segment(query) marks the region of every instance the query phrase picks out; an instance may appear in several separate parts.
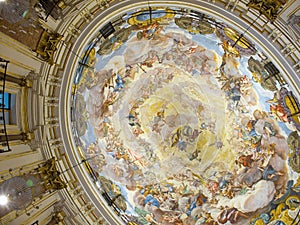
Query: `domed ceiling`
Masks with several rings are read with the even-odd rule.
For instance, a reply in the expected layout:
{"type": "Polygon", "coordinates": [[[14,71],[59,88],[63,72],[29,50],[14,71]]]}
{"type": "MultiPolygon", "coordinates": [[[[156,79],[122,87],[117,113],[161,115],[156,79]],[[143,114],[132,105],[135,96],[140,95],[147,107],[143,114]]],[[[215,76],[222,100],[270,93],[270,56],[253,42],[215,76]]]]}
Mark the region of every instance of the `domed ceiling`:
{"type": "Polygon", "coordinates": [[[101,30],[102,36],[96,35],[86,46],[82,61],[78,65],[72,89],[72,116],[75,122],[73,132],[82,156],[86,158],[99,181],[101,187],[99,192],[125,223],[140,224],[291,224],[299,209],[299,177],[300,167],[298,131],[300,127],[298,102],[289,86],[277,68],[257,46],[229,25],[217,19],[198,12],[180,8],[165,8],[154,7],[130,12],[109,23],[101,30]],[[276,213],[281,206],[286,209],[286,217],[280,219],[276,213]],[[273,223],[280,220],[284,223],[273,223]]]}

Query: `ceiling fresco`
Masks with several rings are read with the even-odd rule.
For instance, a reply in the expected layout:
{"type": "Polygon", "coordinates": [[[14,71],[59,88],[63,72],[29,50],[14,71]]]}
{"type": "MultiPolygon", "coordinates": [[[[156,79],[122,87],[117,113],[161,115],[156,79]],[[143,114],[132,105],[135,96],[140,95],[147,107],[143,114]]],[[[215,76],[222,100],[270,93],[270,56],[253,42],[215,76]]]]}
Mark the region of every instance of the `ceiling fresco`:
{"type": "Polygon", "coordinates": [[[229,25],[200,13],[176,8],[152,8],[125,14],[114,26],[114,32],[105,39],[97,36],[92,43],[88,44],[75,76],[72,91],[73,100],[72,113],[74,124],[73,130],[80,154],[88,161],[100,186],[99,192],[126,224],[192,224],[250,224],[254,225],[273,224],[295,224],[299,213],[300,198],[299,194],[300,188],[299,171],[300,173],[299,103],[276,67],[252,42],[241,35],[229,25]]]}

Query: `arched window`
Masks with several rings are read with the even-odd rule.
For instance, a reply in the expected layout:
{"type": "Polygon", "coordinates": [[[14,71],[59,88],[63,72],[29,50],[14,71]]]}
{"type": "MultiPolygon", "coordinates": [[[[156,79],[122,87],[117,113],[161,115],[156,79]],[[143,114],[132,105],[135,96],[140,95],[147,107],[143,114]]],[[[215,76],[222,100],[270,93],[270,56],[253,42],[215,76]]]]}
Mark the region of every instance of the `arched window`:
{"type": "Polygon", "coordinates": [[[16,118],[16,94],[14,94],[6,92],[0,92],[0,124],[11,124],[13,125],[17,123],[16,118]]]}

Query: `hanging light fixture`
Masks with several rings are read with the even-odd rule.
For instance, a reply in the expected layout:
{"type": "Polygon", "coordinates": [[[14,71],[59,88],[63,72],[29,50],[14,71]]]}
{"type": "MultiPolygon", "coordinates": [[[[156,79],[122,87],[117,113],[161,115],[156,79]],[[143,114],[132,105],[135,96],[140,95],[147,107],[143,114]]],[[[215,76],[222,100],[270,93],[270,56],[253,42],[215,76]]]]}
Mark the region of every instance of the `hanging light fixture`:
{"type": "Polygon", "coordinates": [[[9,199],[7,195],[0,195],[0,205],[3,206],[7,205],[9,200],[9,199]]]}

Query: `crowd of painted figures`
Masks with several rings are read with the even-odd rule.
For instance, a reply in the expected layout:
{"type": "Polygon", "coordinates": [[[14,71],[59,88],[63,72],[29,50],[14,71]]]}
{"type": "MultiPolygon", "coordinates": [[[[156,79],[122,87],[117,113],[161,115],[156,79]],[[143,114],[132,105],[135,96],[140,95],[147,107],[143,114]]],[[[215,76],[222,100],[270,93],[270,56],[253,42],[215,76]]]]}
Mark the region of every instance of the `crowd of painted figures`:
{"type": "MultiPolygon", "coordinates": [[[[82,115],[88,115],[89,124],[93,126],[93,132],[97,138],[86,147],[86,155],[102,155],[91,161],[92,167],[102,176],[111,181],[111,188],[107,188],[108,195],[113,196],[123,195],[126,207],[122,202],[122,218],[130,224],[192,225],[243,224],[261,225],[268,224],[276,225],[291,224],[297,220],[300,202],[299,192],[300,188],[299,170],[300,166],[299,152],[300,138],[298,134],[298,102],[281,76],[275,77],[267,71],[265,65],[270,62],[257,52],[237,49],[227,32],[205,28],[208,33],[217,33],[216,39],[222,48],[223,55],[219,56],[214,50],[209,50],[191,39],[191,34],[170,30],[156,22],[147,27],[143,27],[137,32],[132,29],[124,36],[126,40],[114,39],[110,43],[118,43],[114,50],[110,44],[107,52],[103,48],[97,51],[101,58],[124,45],[126,48],[121,55],[115,54],[103,69],[96,71],[87,67],[77,87],[78,121],[77,130],[83,137],[87,127],[87,118],[82,119],[82,115]],[[225,124],[220,122],[221,118],[214,118],[224,114],[213,107],[214,102],[203,103],[203,96],[219,96],[225,106],[223,112],[226,117],[225,124]],[[196,82],[198,78],[211,92],[204,94],[193,89],[190,79],[196,82]],[[244,74],[240,70],[242,59],[246,59],[248,74],[244,74]],[[182,91],[181,80],[186,83],[189,90],[182,91]],[[185,111],[194,112],[194,116],[187,116],[185,111]],[[203,162],[208,155],[212,155],[209,162],[203,162]],[[146,105],[155,105],[155,110],[151,110],[146,105]],[[157,147],[150,141],[159,140],[157,147]],[[176,108],[175,113],[170,110],[172,105],[176,108]],[[188,103],[196,110],[189,110],[188,103]],[[203,143],[205,138],[212,141],[203,143]],[[155,95],[157,104],[153,103],[155,95]],[[171,97],[164,93],[172,93],[171,97]]],[[[95,50],[91,62],[91,68],[97,64],[95,50]]],[[[193,31],[191,19],[189,29],[193,31]]]]}

